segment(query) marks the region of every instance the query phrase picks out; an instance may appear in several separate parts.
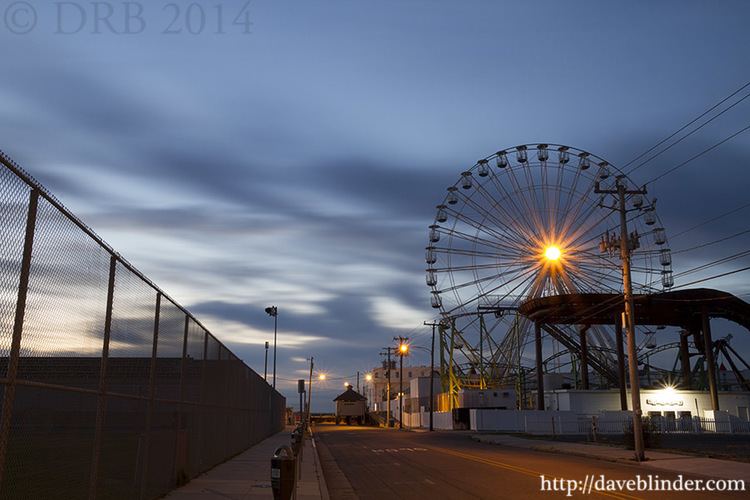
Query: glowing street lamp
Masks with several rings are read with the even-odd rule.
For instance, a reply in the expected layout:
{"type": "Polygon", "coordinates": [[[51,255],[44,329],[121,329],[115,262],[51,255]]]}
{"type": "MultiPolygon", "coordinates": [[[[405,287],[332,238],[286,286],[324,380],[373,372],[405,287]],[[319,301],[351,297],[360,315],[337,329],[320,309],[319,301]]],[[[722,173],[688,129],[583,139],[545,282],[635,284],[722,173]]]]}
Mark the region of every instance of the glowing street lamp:
{"type": "Polygon", "coordinates": [[[398,353],[400,357],[399,379],[400,379],[399,386],[400,384],[399,401],[399,429],[403,429],[403,358],[407,355],[409,351],[408,338],[402,337],[394,337],[394,339],[399,341],[398,349],[398,353]]]}
{"type": "Polygon", "coordinates": [[[318,377],[318,379],[322,381],[325,380],[326,380],[326,374],[324,373],[320,373],[318,377]]]}
{"type": "MultiPolygon", "coordinates": [[[[369,403],[371,398],[372,388],[372,384],[363,383],[363,392],[366,399],[366,404],[369,409],[369,403]]],[[[365,373],[365,382],[371,382],[373,379],[373,375],[370,373],[365,373]]]]}

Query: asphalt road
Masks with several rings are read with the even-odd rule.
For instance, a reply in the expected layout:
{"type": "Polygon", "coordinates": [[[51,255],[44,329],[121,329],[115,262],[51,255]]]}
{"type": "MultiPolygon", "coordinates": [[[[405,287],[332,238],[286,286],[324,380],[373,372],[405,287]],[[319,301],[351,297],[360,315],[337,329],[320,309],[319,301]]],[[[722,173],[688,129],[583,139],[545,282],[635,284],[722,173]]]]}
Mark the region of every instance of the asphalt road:
{"type": "MultiPolygon", "coordinates": [[[[359,498],[368,499],[484,499],[567,498],[567,491],[541,491],[541,476],[581,481],[579,488],[583,486],[586,476],[594,474],[597,480],[602,473],[606,479],[621,480],[657,475],[660,479],[675,479],[677,475],[619,463],[473,442],[467,432],[412,432],[353,426],[318,425],[316,429],[323,471],[332,500],[359,498]]],[[[694,492],[595,492],[589,493],[573,492],[571,497],[614,498],[633,500],[639,498],[667,499],[672,498],[706,499],[749,498],[749,492],[722,493],[694,492]]]]}

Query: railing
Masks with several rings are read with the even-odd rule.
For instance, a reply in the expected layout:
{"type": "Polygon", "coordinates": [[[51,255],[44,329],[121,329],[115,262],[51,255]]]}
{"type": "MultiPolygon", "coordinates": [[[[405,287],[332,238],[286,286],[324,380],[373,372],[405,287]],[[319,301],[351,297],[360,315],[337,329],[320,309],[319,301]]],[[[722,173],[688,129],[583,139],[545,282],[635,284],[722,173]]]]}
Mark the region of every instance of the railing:
{"type": "Polygon", "coordinates": [[[197,319],[115,251],[16,164],[0,152],[0,390],[3,396],[0,417],[0,498],[155,498],[283,428],[285,399],[211,334],[197,319]]]}

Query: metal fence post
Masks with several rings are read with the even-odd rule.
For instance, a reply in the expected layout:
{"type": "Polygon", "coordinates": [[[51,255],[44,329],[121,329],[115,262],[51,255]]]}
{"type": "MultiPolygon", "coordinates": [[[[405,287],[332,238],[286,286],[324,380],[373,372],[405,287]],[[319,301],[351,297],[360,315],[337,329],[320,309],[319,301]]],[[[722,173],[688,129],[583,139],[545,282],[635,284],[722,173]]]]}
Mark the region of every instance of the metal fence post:
{"type": "Polygon", "coordinates": [[[153,336],[152,354],[150,367],[149,386],[149,397],[147,407],[144,447],[143,453],[144,455],[141,477],[140,494],[141,499],[145,498],[148,480],[148,474],[150,447],[150,438],[155,392],[155,388],[157,351],[161,301],[162,296],[161,292],[157,292],[156,301],[153,336]]]}
{"type": "Polygon", "coordinates": [[[4,391],[2,412],[0,416],[0,487],[2,487],[5,474],[6,457],[14,404],[17,374],[20,355],[20,347],[25,313],[34,238],[37,214],[39,194],[38,188],[31,189],[25,232],[25,238],[16,307],[12,340],[6,377],[7,384],[4,391]]]}
{"type": "Polygon", "coordinates": [[[187,465],[187,431],[182,429],[186,426],[185,419],[185,393],[186,361],[187,356],[188,338],[190,316],[186,314],[185,316],[182,351],[182,356],[180,368],[179,391],[179,404],[177,428],[175,432],[175,443],[174,476],[175,484],[179,484],[186,478],[181,476],[180,471],[180,467],[181,463],[180,458],[184,457],[185,461],[185,465],[187,465]]]}
{"type": "Polygon", "coordinates": [[[190,318],[186,313],[185,318],[184,331],[181,363],[179,385],[179,393],[180,407],[178,424],[178,428],[182,428],[184,417],[183,413],[184,411],[184,392],[185,378],[186,364],[188,340],[189,322],[190,318]]]}
{"type": "Polygon", "coordinates": [[[198,449],[200,464],[200,471],[203,472],[203,465],[205,456],[203,447],[204,445],[205,404],[205,394],[207,363],[208,341],[208,332],[203,330],[204,335],[203,350],[203,357],[201,365],[201,371],[200,390],[198,410],[199,411],[197,431],[198,431],[198,449]]]}
{"type": "Polygon", "coordinates": [[[107,367],[111,329],[114,290],[117,259],[113,254],[110,259],[109,275],[104,328],[104,333],[100,372],[99,391],[97,403],[97,410],[95,428],[93,452],[90,477],[89,499],[94,500],[96,496],[99,462],[100,458],[102,429],[106,414],[107,367]]]}

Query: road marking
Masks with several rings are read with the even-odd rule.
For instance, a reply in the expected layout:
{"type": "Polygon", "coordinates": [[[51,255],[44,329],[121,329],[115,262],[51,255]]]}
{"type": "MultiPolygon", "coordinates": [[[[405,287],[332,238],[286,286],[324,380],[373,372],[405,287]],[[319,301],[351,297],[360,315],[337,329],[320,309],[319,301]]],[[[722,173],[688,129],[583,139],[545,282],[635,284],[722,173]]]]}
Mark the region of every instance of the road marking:
{"type": "MultiPolygon", "coordinates": [[[[436,451],[485,464],[509,470],[533,477],[538,478],[543,474],[540,472],[494,460],[448,449],[433,447],[431,449],[436,451]]],[[[640,497],[633,496],[618,492],[611,492],[593,491],[592,493],[619,499],[645,500],[640,497]]]]}
{"type": "Polygon", "coordinates": [[[431,485],[435,485],[437,483],[435,483],[429,479],[425,478],[424,481],[426,483],[431,485]]]}
{"type": "Polygon", "coordinates": [[[424,452],[429,450],[425,448],[414,448],[404,447],[402,448],[398,448],[376,449],[370,449],[374,453],[382,453],[386,452],[390,453],[409,452],[424,452]]]}

